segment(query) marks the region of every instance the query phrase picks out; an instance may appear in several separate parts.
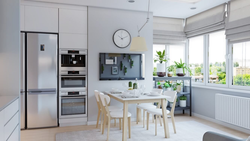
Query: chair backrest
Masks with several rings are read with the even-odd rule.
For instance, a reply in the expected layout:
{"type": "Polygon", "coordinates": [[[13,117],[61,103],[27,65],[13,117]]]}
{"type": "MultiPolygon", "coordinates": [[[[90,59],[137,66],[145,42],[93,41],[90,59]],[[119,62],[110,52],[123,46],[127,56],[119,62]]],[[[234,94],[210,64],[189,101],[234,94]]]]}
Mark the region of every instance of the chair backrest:
{"type": "Polygon", "coordinates": [[[162,95],[163,90],[161,89],[152,89],[152,92],[156,92],[160,94],[158,95],[162,95]]]}
{"type": "Polygon", "coordinates": [[[102,93],[99,94],[101,104],[102,104],[104,110],[105,108],[106,113],[109,115],[109,111],[108,104],[110,101],[110,97],[107,95],[105,95],[102,93]]]}
{"type": "Polygon", "coordinates": [[[166,99],[169,101],[170,102],[174,102],[176,100],[177,92],[175,91],[166,91],[165,90],[164,95],[171,97],[166,99]]]}
{"type": "Polygon", "coordinates": [[[99,91],[98,90],[94,90],[95,97],[97,102],[99,102],[99,97],[98,94],[99,96],[99,91]]]}

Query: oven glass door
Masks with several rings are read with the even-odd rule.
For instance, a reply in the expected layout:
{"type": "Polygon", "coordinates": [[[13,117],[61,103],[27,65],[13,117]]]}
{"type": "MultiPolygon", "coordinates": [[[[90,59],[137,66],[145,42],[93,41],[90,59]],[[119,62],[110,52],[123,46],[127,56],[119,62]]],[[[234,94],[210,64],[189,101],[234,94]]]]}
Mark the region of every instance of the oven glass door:
{"type": "Polygon", "coordinates": [[[81,115],[86,114],[86,97],[84,96],[74,96],[70,97],[69,96],[65,97],[61,97],[61,116],[76,115],[81,115]]]}
{"type": "Polygon", "coordinates": [[[82,88],[86,87],[86,77],[84,76],[61,76],[61,88],[82,88]]]}
{"type": "Polygon", "coordinates": [[[86,55],[80,55],[74,54],[70,55],[66,54],[62,54],[61,57],[61,67],[86,67],[86,55]]]}

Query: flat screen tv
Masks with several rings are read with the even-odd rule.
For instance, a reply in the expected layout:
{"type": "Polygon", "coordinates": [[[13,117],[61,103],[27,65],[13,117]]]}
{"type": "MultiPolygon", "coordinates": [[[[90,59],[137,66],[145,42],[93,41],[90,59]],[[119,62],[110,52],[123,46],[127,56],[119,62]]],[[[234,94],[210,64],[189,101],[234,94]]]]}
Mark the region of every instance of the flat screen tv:
{"type": "Polygon", "coordinates": [[[102,80],[135,80],[136,78],[139,80],[144,80],[145,78],[145,55],[143,54],[120,53],[100,53],[99,56],[99,63],[100,75],[99,79],[102,80]]]}

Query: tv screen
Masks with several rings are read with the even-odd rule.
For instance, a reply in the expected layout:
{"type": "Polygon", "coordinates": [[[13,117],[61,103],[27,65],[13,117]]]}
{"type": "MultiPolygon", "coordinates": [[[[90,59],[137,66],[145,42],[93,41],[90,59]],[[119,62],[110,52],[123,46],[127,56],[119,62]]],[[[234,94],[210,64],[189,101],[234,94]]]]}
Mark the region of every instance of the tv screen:
{"type": "Polygon", "coordinates": [[[100,60],[99,59],[100,76],[100,80],[135,80],[136,78],[139,80],[144,80],[145,74],[145,55],[143,54],[138,54],[122,53],[124,54],[118,53],[101,53],[99,54],[100,60]]]}

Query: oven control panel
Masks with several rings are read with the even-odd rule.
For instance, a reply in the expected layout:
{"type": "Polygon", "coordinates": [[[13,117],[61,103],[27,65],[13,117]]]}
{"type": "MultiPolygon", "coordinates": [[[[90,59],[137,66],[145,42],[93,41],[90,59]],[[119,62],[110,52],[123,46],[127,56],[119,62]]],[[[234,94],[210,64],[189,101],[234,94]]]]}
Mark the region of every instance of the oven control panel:
{"type": "Polygon", "coordinates": [[[73,96],[82,95],[86,95],[86,92],[84,91],[60,91],[60,96],[73,96]]]}

